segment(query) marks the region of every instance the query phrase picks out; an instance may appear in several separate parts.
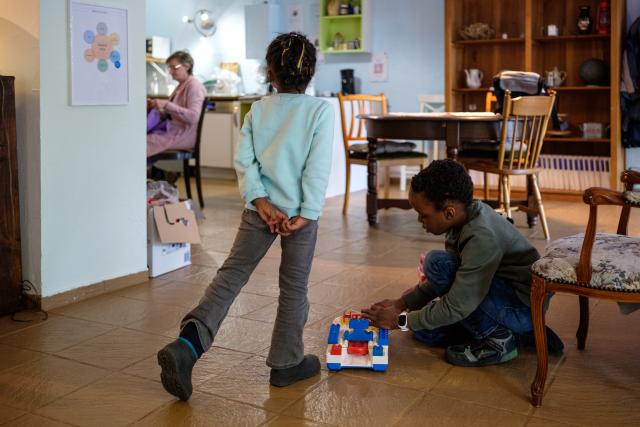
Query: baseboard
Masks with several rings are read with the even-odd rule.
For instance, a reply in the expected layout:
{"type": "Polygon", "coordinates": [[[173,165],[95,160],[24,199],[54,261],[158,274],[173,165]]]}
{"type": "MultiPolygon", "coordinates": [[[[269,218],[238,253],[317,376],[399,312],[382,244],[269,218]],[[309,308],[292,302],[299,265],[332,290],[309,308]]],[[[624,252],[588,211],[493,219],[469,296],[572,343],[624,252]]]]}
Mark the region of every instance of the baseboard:
{"type": "Polygon", "coordinates": [[[100,282],[57,294],[45,297],[37,296],[36,300],[39,299],[39,305],[41,309],[46,311],[61,307],[70,304],[78,302],[97,296],[115,291],[124,288],[145,282],[149,279],[147,270],[140,272],[100,282]]]}

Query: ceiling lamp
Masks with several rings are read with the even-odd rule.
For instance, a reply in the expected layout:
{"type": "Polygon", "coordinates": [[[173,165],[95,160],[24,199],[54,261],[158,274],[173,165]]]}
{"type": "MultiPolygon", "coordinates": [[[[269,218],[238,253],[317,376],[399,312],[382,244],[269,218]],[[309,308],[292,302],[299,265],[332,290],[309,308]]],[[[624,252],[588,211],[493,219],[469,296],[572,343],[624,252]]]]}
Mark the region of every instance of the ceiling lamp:
{"type": "Polygon", "coordinates": [[[212,12],[208,10],[202,9],[195,12],[195,13],[192,19],[187,16],[183,16],[182,21],[184,23],[192,23],[198,32],[204,37],[209,37],[214,35],[217,29],[212,17],[212,12]]]}

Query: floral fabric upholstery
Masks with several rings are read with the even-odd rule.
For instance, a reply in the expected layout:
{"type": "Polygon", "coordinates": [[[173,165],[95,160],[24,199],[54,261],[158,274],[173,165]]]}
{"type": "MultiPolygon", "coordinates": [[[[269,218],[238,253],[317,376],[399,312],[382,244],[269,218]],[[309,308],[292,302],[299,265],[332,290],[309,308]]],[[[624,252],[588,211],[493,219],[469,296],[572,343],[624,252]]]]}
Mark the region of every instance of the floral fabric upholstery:
{"type": "MultiPolygon", "coordinates": [[[[640,238],[626,236],[614,234],[597,233],[591,257],[592,275],[590,283],[584,286],[596,289],[621,292],[640,292],[640,238]]],[[[532,269],[534,273],[550,281],[572,284],[578,284],[576,270],[579,260],[584,234],[583,233],[556,240],[548,246],[542,258],[532,265],[532,269]]]]}
{"type": "Polygon", "coordinates": [[[640,206],[640,191],[626,191],[624,194],[626,200],[629,204],[636,205],[640,206]]]}

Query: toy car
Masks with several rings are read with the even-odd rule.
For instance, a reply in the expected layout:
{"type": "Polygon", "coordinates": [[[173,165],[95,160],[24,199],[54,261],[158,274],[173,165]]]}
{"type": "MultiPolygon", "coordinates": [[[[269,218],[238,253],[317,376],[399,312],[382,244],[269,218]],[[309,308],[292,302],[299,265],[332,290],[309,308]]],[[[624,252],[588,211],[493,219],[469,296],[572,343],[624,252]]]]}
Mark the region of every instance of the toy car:
{"type": "Polygon", "coordinates": [[[328,338],[328,345],[326,357],[328,370],[338,371],[344,368],[367,368],[377,371],[385,371],[388,366],[388,330],[370,326],[368,319],[363,319],[360,313],[352,312],[345,312],[343,316],[337,317],[331,325],[328,338]]]}

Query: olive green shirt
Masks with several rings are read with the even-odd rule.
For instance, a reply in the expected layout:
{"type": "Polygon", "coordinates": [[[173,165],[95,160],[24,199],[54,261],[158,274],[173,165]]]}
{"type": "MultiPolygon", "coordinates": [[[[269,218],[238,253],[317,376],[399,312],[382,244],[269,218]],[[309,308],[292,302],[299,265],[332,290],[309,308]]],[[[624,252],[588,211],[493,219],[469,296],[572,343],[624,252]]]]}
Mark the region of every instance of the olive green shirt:
{"type": "Polygon", "coordinates": [[[513,288],[522,302],[530,307],[531,266],[540,256],[538,252],[520,232],[507,220],[481,201],[474,200],[468,210],[468,221],[459,228],[450,230],[446,236],[445,249],[457,259],[458,267],[453,284],[447,293],[431,304],[424,306],[438,295],[428,284],[420,284],[410,293],[402,296],[409,310],[408,323],[411,330],[432,329],[456,323],[471,314],[487,296],[494,276],[502,279],[513,288]]]}

